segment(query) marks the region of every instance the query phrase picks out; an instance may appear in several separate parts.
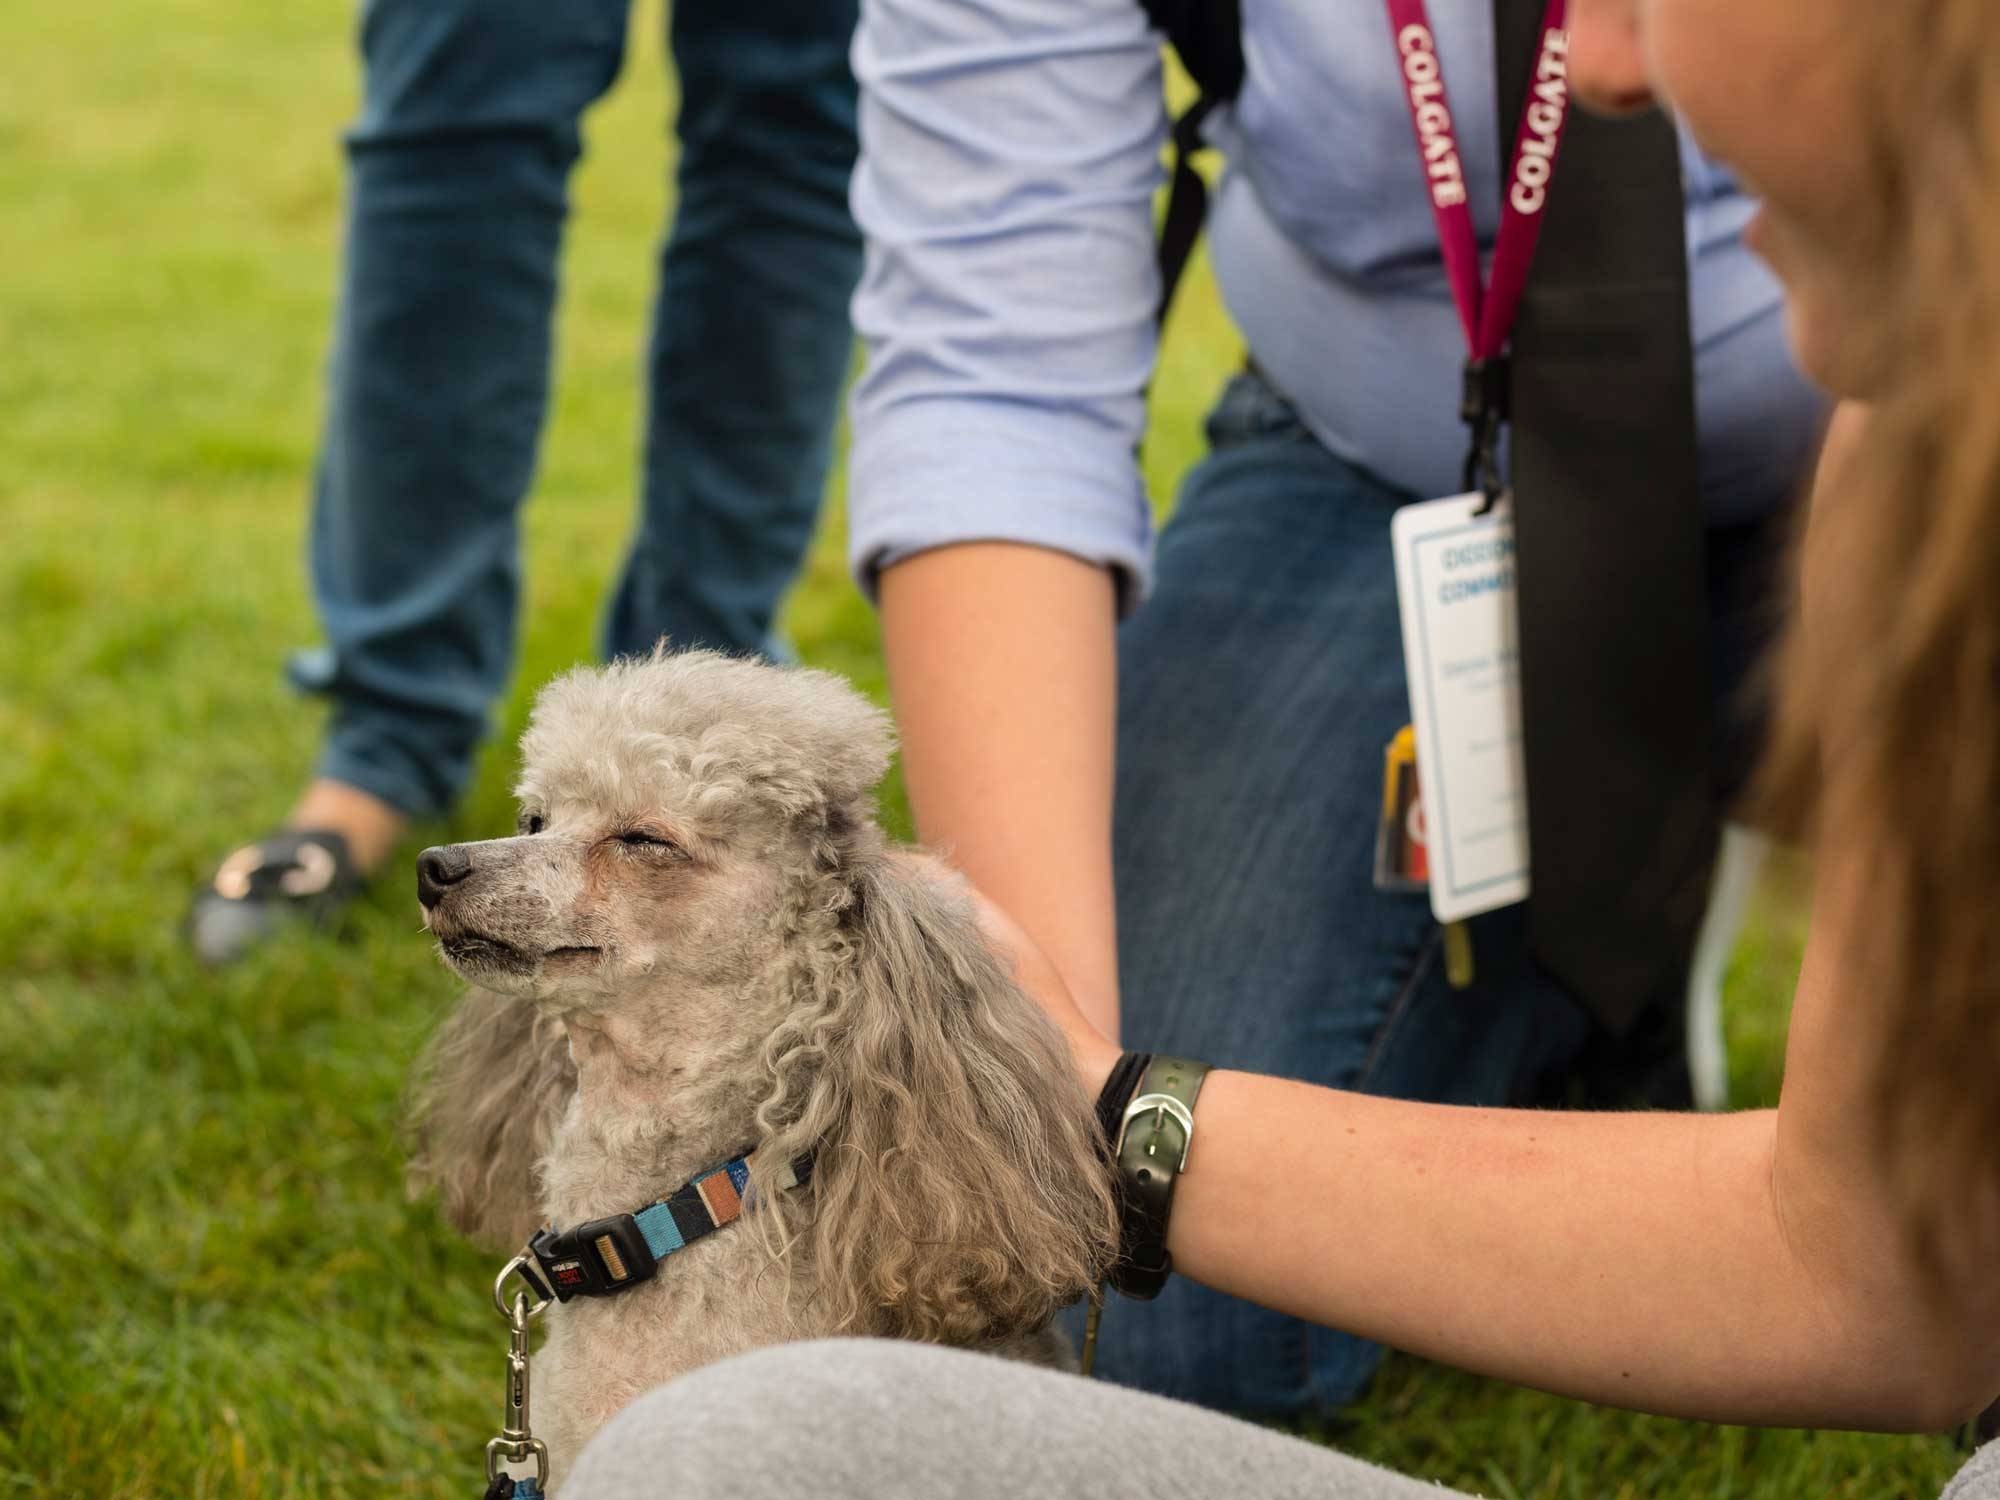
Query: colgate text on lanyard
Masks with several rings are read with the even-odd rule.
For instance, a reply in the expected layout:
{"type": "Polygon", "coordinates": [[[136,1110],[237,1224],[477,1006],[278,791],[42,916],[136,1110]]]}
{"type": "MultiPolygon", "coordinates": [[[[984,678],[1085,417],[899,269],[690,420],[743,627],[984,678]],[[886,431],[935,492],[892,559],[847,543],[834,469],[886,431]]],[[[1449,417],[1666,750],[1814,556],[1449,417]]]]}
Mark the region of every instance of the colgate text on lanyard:
{"type": "Polygon", "coordinates": [[[1493,449],[1506,408],[1504,351],[1512,331],[1535,250],[1569,106],[1567,0],[1546,0],[1534,77],[1516,135],[1493,253],[1491,285],[1484,286],[1455,124],[1425,0],[1385,0],[1447,274],[1469,350],[1463,414],[1474,427],[1474,447],[1467,474],[1483,468],[1489,495],[1498,491],[1493,449]]]}

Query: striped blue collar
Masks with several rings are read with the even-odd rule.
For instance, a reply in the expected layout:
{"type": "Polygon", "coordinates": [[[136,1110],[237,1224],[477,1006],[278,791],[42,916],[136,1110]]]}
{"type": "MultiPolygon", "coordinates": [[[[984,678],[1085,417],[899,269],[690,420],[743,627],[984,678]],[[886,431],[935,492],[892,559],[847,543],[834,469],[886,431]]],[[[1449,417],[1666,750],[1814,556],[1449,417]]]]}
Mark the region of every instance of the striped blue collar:
{"type": "MultiPolygon", "coordinates": [[[[576,1296],[609,1296],[653,1278],[663,1259],[735,1221],[743,1212],[754,1152],[749,1151],[703,1172],[667,1196],[633,1212],[590,1221],[564,1231],[546,1225],[529,1240],[520,1269],[546,1295],[564,1303],[576,1296]]],[[[792,1163],[781,1175],[777,1186],[787,1189],[810,1181],[812,1158],[810,1154],[792,1163]]]]}

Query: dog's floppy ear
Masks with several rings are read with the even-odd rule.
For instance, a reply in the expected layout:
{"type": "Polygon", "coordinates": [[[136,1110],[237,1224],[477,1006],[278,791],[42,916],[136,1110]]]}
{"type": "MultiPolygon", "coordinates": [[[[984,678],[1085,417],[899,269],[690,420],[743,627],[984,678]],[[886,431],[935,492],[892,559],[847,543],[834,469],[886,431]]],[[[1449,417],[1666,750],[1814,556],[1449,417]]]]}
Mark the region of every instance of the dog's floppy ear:
{"type": "MultiPolygon", "coordinates": [[[[1060,1035],[1033,1001],[1016,987],[979,935],[968,892],[901,858],[876,856],[853,874],[854,903],[843,913],[839,936],[808,975],[793,1018],[798,1053],[818,1054],[801,1113],[766,1140],[779,1151],[814,1148],[810,1224],[802,1227],[816,1314],[851,1332],[974,1345],[1033,1330],[1096,1285],[1117,1247],[1116,1221],[1093,1114],[1060,1035]]],[[[783,1063],[774,1107],[784,1108],[783,1063]]]]}
{"type": "Polygon", "coordinates": [[[539,1224],[537,1168],[575,1085],[574,1069],[562,1027],[528,1002],[476,988],[469,990],[420,1058],[411,1098],[416,1143],[407,1178],[413,1196],[435,1188],[448,1221],[485,1247],[501,1251],[518,1249],[539,1224]]]}

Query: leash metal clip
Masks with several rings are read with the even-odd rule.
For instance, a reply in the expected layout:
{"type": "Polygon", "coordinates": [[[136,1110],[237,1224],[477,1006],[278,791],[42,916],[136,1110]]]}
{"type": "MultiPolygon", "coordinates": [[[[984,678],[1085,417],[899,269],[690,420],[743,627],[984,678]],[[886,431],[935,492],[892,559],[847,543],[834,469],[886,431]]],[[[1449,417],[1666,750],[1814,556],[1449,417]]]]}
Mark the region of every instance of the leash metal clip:
{"type": "MultiPolygon", "coordinates": [[[[532,1436],[530,1425],[530,1321],[548,1307],[550,1298],[540,1296],[531,1301],[528,1290],[516,1291],[511,1307],[502,1300],[504,1285],[510,1276],[523,1269],[524,1256],[516,1256],[497,1276],[492,1299],[509,1325],[510,1345],[501,1434],[488,1441],[485,1452],[485,1470],[489,1486],[499,1477],[501,1462],[519,1463],[534,1462],[536,1488],[547,1480],[549,1464],[546,1444],[532,1436]]],[[[534,1286],[524,1273],[523,1280],[534,1286]]]]}

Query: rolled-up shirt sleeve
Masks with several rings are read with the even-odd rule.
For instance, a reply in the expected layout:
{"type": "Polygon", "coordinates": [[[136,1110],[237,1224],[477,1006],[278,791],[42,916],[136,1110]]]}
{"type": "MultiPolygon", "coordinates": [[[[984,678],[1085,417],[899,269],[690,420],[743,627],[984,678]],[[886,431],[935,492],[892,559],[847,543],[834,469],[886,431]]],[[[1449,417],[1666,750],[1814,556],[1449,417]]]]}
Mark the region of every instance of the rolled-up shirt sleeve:
{"type": "Polygon", "coordinates": [[[853,55],[862,93],[853,211],[867,238],[866,266],[852,308],[868,361],[851,400],[850,559],[860,585],[871,593],[880,570],[914,553],[958,542],[999,539],[1050,547],[1120,572],[1128,602],[1145,591],[1151,522],[1135,458],[1156,342],[1152,204],[1166,129],[1158,43],[1137,0],[865,0],[853,55]]]}

